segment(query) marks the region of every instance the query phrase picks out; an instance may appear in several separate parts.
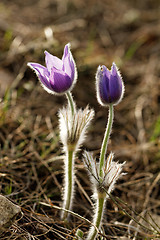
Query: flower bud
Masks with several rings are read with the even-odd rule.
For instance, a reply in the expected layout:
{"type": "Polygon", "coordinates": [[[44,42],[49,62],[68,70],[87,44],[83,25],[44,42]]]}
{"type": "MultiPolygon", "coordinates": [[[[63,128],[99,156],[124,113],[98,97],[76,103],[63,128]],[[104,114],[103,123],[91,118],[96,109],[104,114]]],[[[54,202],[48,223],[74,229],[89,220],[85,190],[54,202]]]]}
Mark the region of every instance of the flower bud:
{"type": "Polygon", "coordinates": [[[121,75],[120,74],[117,68],[115,63],[113,63],[111,68],[111,72],[106,66],[99,66],[96,75],[96,80],[97,98],[99,103],[103,106],[107,106],[111,104],[116,105],[120,102],[123,96],[124,92],[124,86],[121,75]]]}

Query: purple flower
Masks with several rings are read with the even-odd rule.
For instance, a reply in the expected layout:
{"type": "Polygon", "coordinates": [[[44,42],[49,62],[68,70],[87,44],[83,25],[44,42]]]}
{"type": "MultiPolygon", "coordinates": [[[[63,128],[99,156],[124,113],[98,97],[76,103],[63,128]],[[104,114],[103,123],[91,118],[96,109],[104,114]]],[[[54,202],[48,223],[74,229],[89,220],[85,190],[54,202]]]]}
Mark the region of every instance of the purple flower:
{"type": "Polygon", "coordinates": [[[62,60],[52,55],[46,51],[45,52],[45,59],[46,67],[45,67],[40,64],[31,62],[27,64],[28,66],[34,70],[40,81],[43,87],[47,92],[60,95],[66,93],[66,92],[71,90],[77,79],[77,72],[75,63],[70,50],[70,44],[66,44],[64,48],[64,53],[62,59],[62,60]]]}
{"type": "Polygon", "coordinates": [[[106,106],[110,104],[111,104],[115,105],[119,103],[123,96],[124,90],[124,86],[121,75],[120,74],[117,68],[115,63],[113,63],[111,69],[111,71],[104,66],[99,66],[96,75],[96,79],[97,97],[98,101],[101,105],[106,106]]]}

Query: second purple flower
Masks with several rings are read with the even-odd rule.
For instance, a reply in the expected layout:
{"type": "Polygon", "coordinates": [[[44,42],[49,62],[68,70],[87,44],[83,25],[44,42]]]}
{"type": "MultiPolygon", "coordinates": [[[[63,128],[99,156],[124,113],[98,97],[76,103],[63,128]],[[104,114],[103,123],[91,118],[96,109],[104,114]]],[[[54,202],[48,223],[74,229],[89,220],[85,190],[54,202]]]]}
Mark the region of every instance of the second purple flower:
{"type": "Polygon", "coordinates": [[[115,63],[113,63],[110,71],[106,66],[99,66],[96,75],[96,79],[97,97],[98,101],[101,105],[106,106],[110,105],[111,104],[115,105],[119,103],[123,96],[124,92],[124,86],[121,75],[120,74],[117,68],[115,63]]]}
{"type": "Polygon", "coordinates": [[[75,62],[73,58],[72,54],[70,50],[70,44],[66,44],[64,48],[64,53],[62,59],[60,59],[57,57],[52,55],[46,51],[45,52],[45,59],[46,67],[45,67],[40,64],[36,63],[32,63],[32,62],[28,63],[28,66],[34,70],[40,81],[43,87],[47,92],[60,95],[65,93],[69,91],[73,88],[73,86],[77,79],[77,72],[75,62]]]}

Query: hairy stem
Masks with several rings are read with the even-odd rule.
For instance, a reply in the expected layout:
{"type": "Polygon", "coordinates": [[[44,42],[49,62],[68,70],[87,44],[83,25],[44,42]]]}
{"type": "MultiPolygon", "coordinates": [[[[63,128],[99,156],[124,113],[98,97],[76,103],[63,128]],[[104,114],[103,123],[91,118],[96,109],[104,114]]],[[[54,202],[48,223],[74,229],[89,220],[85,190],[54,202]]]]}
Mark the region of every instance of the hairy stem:
{"type": "Polygon", "coordinates": [[[71,92],[68,91],[66,94],[66,95],[68,102],[69,105],[72,113],[72,116],[74,116],[75,110],[75,105],[71,92]]]}
{"type": "Polygon", "coordinates": [[[106,194],[107,193],[98,193],[98,197],[96,205],[95,214],[93,218],[93,223],[96,227],[96,228],[92,226],[87,237],[87,240],[94,240],[96,238],[97,234],[97,229],[99,229],[101,224],[102,219],[105,206],[106,194]]]}
{"type": "MultiPolygon", "coordinates": [[[[63,208],[67,210],[71,210],[72,200],[73,196],[74,178],[74,170],[73,172],[74,164],[74,151],[72,150],[67,149],[66,158],[64,161],[65,161],[65,170],[64,193],[64,197],[63,208]]],[[[62,215],[61,216],[62,220],[63,220],[67,219],[68,215],[68,212],[62,211],[62,215]]]]}
{"type": "MultiPolygon", "coordinates": [[[[64,192],[63,199],[64,197],[63,204],[63,208],[67,210],[70,210],[71,208],[73,195],[74,179],[74,157],[75,153],[74,152],[75,150],[73,146],[69,146],[69,145],[65,148],[66,156],[66,157],[64,161],[64,170],[65,174],[64,183],[64,192]]],[[[72,114],[72,118],[74,117],[75,111],[75,105],[71,92],[68,91],[66,94],[67,100],[68,100],[68,104],[70,108],[72,114]]],[[[68,217],[68,212],[62,211],[62,212],[61,216],[62,220],[66,220],[68,217]]]]}
{"type": "Polygon", "coordinates": [[[102,180],[103,176],[103,169],[105,157],[107,150],[107,146],[111,131],[113,122],[114,115],[113,104],[110,104],[109,107],[109,114],[108,121],[106,129],[104,136],[103,142],[102,143],[100,157],[99,172],[100,181],[102,180]]]}

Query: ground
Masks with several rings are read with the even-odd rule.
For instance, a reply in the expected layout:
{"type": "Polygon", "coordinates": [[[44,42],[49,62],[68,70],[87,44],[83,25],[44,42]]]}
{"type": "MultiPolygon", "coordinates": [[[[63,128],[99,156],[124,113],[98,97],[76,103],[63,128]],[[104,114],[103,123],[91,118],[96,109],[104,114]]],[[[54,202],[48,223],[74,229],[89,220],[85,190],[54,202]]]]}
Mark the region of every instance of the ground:
{"type": "Polygon", "coordinates": [[[90,224],[73,214],[77,213],[90,221],[93,214],[91,205],[92,193],[89,178],[82,162],[82,154],[85,148],[98,157],[107,121],[108,109],[100,106],[97,102],[95,88],[95,75],[98,65],[105,64],[109,69],[114,61],[120,69],[125,85],[125,93],[122,102],[115,107],[115,117],[108,150],[114,152],[116,161],[126,162],[123,170],[126,174],[119,180],[111,197],[108,201],[101,233],[105,239],[160,239],[160,192],[159,188],[160,178],[160,140],[160,80],[160,0],[119,0],[115,1],[105,0],[58,0],[24,0],[1,0],[0,5],[0,141],[0,192],[22,208],[23,215],[18,218],[14,225],[2,235],[0,239],[76,239],[75,234],[78,227],[87,234],[90,224]],[[61,207],[61,194],[63,179],[63,155],[62,146],[59,140],[58,121],[57,111],[67,102],[64,96],[49,95],[41,86],[35,75],[27,66],[27,62],[33,61],[44,64],[44,49],[59,57],[62,57],[64,45],[70,41],[72,51],[78,70],[78,80],[73,90],[73,95],[78,107],[84,108],[88,104],[95,109],[95,117],[89,129],[87,137],[76,159],[76,191],[75,200],[71,222],[67,223],[60,220],[60,210],[54,207],[61,207]]]}

